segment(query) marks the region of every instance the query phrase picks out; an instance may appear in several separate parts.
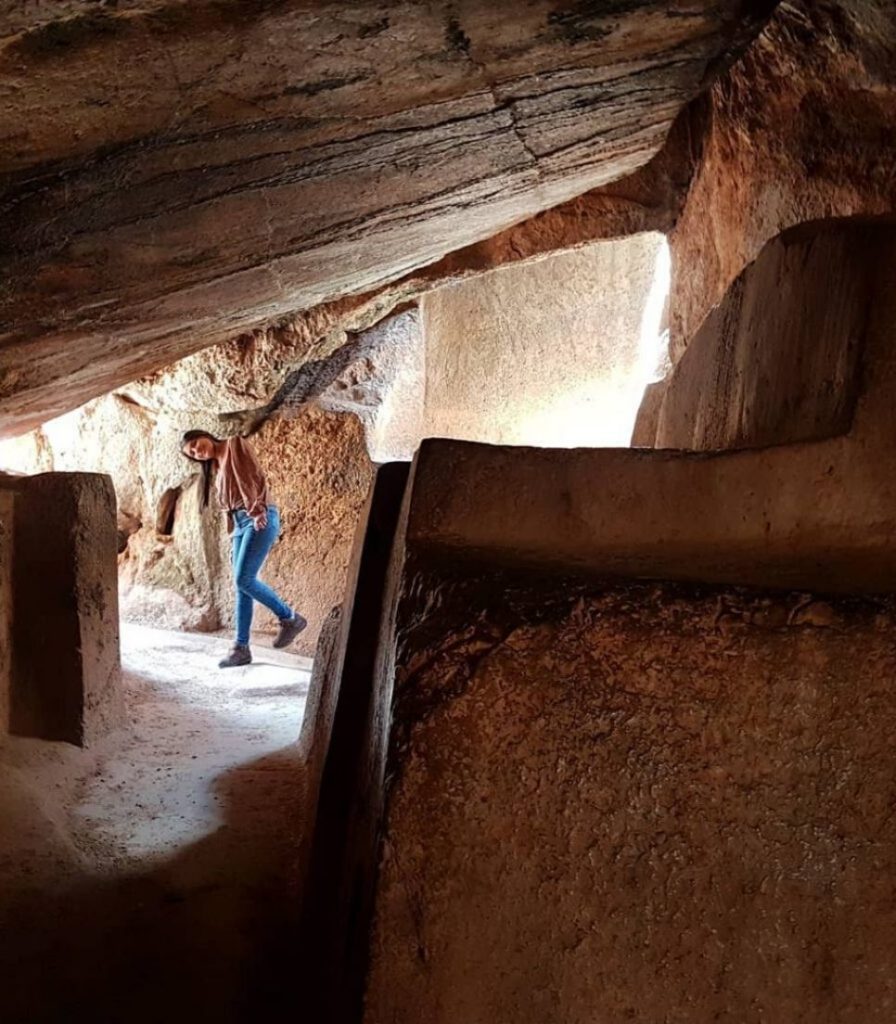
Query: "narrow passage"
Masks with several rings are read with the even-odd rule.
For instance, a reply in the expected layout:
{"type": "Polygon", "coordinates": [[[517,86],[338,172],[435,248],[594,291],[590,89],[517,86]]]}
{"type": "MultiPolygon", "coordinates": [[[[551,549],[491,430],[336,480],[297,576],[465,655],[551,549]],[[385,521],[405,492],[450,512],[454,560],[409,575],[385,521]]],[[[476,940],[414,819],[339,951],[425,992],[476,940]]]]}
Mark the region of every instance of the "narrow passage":
{"type": "Polygon", "coordinates": [[[296,747],[310,675],[311,660],[259,646],[254,665],[221,674],[215,666],[222,639],[123,625],[122,652],[127,710],[127,726],[88,752],[63,744],[11,738],[0,749],[0,814],[18,840],[0,863],[0,926],[17,941],[4,944],[2,970],[21,980],[14,990],[24,1005],[6,1008],[11,1020],[46,1021],[72,1020],[77,1007],[95,1006],[94,1021],[218,1020],[279,1019],[294,1001],[288,961],[295,955],[295,858],[302,822],[302,777],[296,747]]]}

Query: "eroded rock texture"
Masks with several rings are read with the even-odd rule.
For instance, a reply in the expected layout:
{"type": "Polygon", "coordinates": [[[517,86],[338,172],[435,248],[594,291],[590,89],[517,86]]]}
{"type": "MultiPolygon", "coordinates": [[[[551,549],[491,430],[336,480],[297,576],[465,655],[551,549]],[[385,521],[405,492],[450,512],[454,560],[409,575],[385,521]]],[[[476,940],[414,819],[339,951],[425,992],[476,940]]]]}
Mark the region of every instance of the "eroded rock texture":
{"type": "MultiPolygon", "coordinates": [[[[893,227],[846,222],[808,225],[768,246],[769,266],[719,310],[720,366],[744,385],[737,420],[749,430],[787,429],[844,415],[818,382],[854,380],[853,328],[861,327],[862,389],[847,418],[827,439],[726,452],[520,449],[440,440],[425,443],[413,468],[388,582],[378,656],[363,688],[343,692],[347,718],[364,733],[355,745],[355,786],[328,805],[334,818],[356,805],[373,816],[344,840],[340,863],[356,865],[317,890],[332,920],[350,920],[349,929],[323,945],[332,1008],[351,1001],[365,976],[367,1024],[433,1021],[663,1019],[683,1024],[751,1019],[871,1021],[892,1004],[893,902],[880,873],[891,870],[887,736],[893,727],[894,603],[888,596],[896,578],[896,488],[892,476],[894,365],[893,227]],[[808,372],[805,392],[790,378],[780,392],[763,381],[775,347],[808,372]],[[371,971],[354,952],[367,941],[365,899],[376,885],[371,971]],[[645,579],[691,581],[691,587],[635,583],[645,579]],[[804,326],[792,321],[809,303],[818,306],[804,326]],[[386,818],[376,815],[386,788],[386,818]],[[371,865],[380,839],[378,878],[371,865]]],[[[727,403],[714,407],[705,382],[684,392],[724,430],[727,403]]]]}
{"type": "Polygon", "coordinates": [[[673,282],[670,309],[672,355],[679,358],[711,308],[720,301],[730,283],[774,235],[800,222],[831,216],[893,213],[896,208],[896,169],[890,155],[896,142],[896,8],[887,0],[792,0],[780,4],[768,25],[740,62],[711,89],[709,125],[701,159],[681,218],[670,239],[673,252],[673,282]]]}
{"type": "Polygon", "coordinates": [[[414,582],[419,617],[399,662],[390,771],[392,786],[384,833],[365,1017],[367,1024],[474,1021],[591,1023],[596,1019],[738,1024],[747,1019],[873,1021],[896,1001],[891,971],[896,923],[888,876],[896,868],[890,799],[896,707],[888,683],[896,669],[893,602],[812,602],[805,597],[636,586],[576,593],[575,586],[537,584],[538,594],[466,585],[454,597],[444,574],[414,582]]]}
{"type": "MultiPolygon", "coordinates": [[[[414,477],[421,499],[411,508],[408,531],[414,541],[453,560],[461,558],[584,569],[598,574],[743,583],[853,592],[892,590],[896,571],[896,487],[891,469],[895,440],[892,409],[896,393],[894,253],[894,230],[891,225],[859,226],[850,220],[813,226],[827,238],[823,251],[847,261],[832,266],[813,258],[812,224],[801,227],[784,261],[777,241],[767,247],[778,267],[774,288],[793,293],[796,316],[804,300],[818,303],[821,317],[830,302],[830,327],[844,327],[857,312],[868,314],[861,340],[862,386],[855,407],[847,406],[850,430],[841,434],[822,418],[829,439],[718,453],[629,450],[520,450],[454,442],[423,446],[414,477]],[[850,258],[852,245],[862,246],[863,258],[850,258]]],[[[723,366],[732,381],[760,382],[740,408],[746,436],[767,437],[768,426],[798,431],[818,413],[837,411],[824,387],[825,376],[798,376],[779,390],[765,386],[757,370],[767,365],[767,353],[801,338],[791,322],[772,316],[763,325],[778,335],[727,349],[733,363],[723,366]]],[[[677,419],[684,429],[729,429],[728,408],[683,364],[677,419]]],[[[850,331],[843,331],[840,346],[818,346],[815,338],[806,337],[805,366],[834,368],[849,351],[850,331]]],[[[721,312],[750,319],[750,304],[735,302],[721,312]]],[[[736,322],[728,325],[732,338],[739,338],[736,322]]]]}
{"type": "Polygon", "coordinates": [[[107,476],[75,472],[3,479],[0,486],[12,491],[14,544],[10,600],[12,653],[8,727],[12,733],[88,746],[121,724],[123,713],[119,635],[119,614],[115,559],[115,493],[107,476]]]}
{"type": "Polygon", "coordinates": [[[259,7],[236,4],[135,3],[89,11],[62,3],[41,8],[33,21],[7,13],[0,42],[0,137],[6,141],[0,208],[4,222],[0,332],[4,431],[16,432],[215,341],[339,296],[372,288],[638,168],[658,150],[677,112],[756,33],[770,2],[578,4],[523,0],[508,19],[502,7],[470,0],[458,5],[407,2],[304,5],[282,0],[259,7]]]}
{"type": "MultiPolygon", "coordinates": [[[[198,470],[179,454],[182,431],[198,427],[222,436],[248,432],[266,469],[283,518],[283,537],[265,566],[265,577],[304,612],[311,624],[302,649],[313,652],[318,626],[331,607],[341,600],[349,547],[372,474],[370,460],[411,459],[424,436],[459,435],[483,440],[541,444],[626,440],[627,427],[614,434],[613,412],[632,418],[643,383],[641,368],[645,308],[663,241],[653,232],[499,270],[433,294],[431,306],[404,309],[365,331],[349,334],[327,357],[307,359],[295,369],[286,369],[300,349],[299,332],[255,336],[204,350],[6,444],[19,450],[11,464],[24,471],[85,469],[110,473],[116,487],[123,614],[127,619],[166,627],[214,631],[232,622],[232,581],[222,520],[212,511],[200,516],[198,470]]],[[[270,619],[259,609],[259,625],[270,619]]]]}
{"type": "MultiPolygon", "coordinates": [[[[377,463],[411,460],[426,431],[424,424],[424,402],[426,387],[426,355],[422,318],[417,306],[387,318],[358,337],[356,344],[343,346],[356,357],[321,395],[319,404],[327,410],[356,414],[364,427],[367,449],[373,461],[377,463]]],[[[288,394],[285,400],[292,401],[295,394],[288,394]]]]}
{"type": "Polygon", "coordinates": [[[840,219],[798,226],[767,244],[756,260],[735,281],[720,304],[710,312],[669,377],[660,384],[659,410],[652,409],[652,398],[646,401],[641,428],[641,442],[663,448],[720,449],[755,447],[831,437],[848,433],[862,382],[861,367],[869,321],[876,316],[872,307],[881,229],[861,222],[840,219]],[[655,421],[654,435],[648,437],[648,419],[655,421]]]}
{"type": "Polygon", "coordinates": [[[522,266],[506,267],[473,280],[429,292],[421,302],[426,350],[422,437],[447,437],[506,444],[558,447],[627,445],[642,392],[656,365],[661,295],[650,310],[651,295],[665,243],[658,233],[644,233],[612,243],[600,243],[522,266]]]}
{"type": "Polygon", "coordinates": [[[0,736],[8,731],[12,678],[12,637],[13,567],[14,535],[14,498],[12,492],[0,490],[0,736]]]}
{"type": "MultiPolygon", "coordinates": [[[[177,364],[185,384],[195,385],[197,375],[213,384],[239,364],[243,387],[243,406],[255,398],[254,406],[233,409],[241,429],[250,429],[284,398],[295,404],[298,384],[309,398],[318,383],[326,386],[356,354],[361,333],[391,331],[387,320],[434,289],[461,283],[497,269],[526,264],[602,241],[648,232],[669,232],[682,209],[699,150],[704,109],[699,101],[681,112],[660,152],[636,173],[539,214],[479,243],[462,248],[379,289],[320,305],[270,328],[255,331],[188,357],[177,364]]],[[[408,457],[422,435],[414,432],[413,421],[421,412],[412,416],[397,443],[376,434],[368,446],[376,459],[408,457]]],[[[418,399],[397,379],[404,401],[416,407],[418,399]]],[[[173,368],[164,370],[169,379],[173,368]]],[[[423,368],[414,377],[423,378],[423,368]]]]}

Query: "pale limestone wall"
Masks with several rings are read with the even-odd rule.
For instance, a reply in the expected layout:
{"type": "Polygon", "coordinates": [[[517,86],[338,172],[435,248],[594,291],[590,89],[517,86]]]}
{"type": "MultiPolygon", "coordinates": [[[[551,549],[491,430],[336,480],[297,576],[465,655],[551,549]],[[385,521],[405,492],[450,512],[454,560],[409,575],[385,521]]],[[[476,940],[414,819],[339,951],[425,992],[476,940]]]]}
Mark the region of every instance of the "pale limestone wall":
{"type": "Polygon", "coordinates": [[[492,443],[552,447],[627,445],[645,383],[654,375],[657,358],[657,337],[664,293],[661,280],[648,309],[663,237],[652,233],[602,243],[519,267],[498,270],[471,281],[432,292],[422,300],[425,341],[424,437],[448,437],[492,443]]]}
{"type": "MultiPolygon", "coordinates": [[[[412,458],[422,438],[443,435],[514,444],[563,445],[626,444],[645,380],[654,371],[656,338],[663,295],[656,262],[664,244],[659,234],[643,234],[490,274],[434,295],[420,309],[405,309],[357,338],[357,358],[320,397],[319,406],[287,403],[252,437],[283,512],[284,530],[263,575],[308,617],[311,625],[300,647],[311,654],[321,622],[342,597],[349,547],[371,477],[371,463],[412,458]]],[[[2,443],[3,463],[21,471],[73,470],[109,473],[114,481],[119,505],[121,606],[125,619],[168,627],[214,631],[232,624],[233,600],[228,544],[219,518],[198,514],[198,471],[178,453],[182,430],[199,427],[222,435],[238,428],[220,415],[256,408],[270,398],[280,366],[268,350],[245,350],[222,348],[187,360],[47,424],[39,432],[2,443]],[[167,530],[160,511],[168,500],[174,512],[167,530]]],[[[256,626],[271,628],[271,616],[259,610],[256,626]]]]}
{"type": "Polygon", "coordinates": [[[575,251],[494,271],[426,294],[418,309],[405,310],[359,336],[359,355],[320,398],[326,408],[357,413],[364,423],[368,448],[373,461],[410,460],[425,437],[448,437],[489,443],[562,447],[628,445],[645,384],[663,373],[665,339],[660,337],[668,280],[668,252],[660,234],[644,233],[632,237],[598,242],[575,251]]]}

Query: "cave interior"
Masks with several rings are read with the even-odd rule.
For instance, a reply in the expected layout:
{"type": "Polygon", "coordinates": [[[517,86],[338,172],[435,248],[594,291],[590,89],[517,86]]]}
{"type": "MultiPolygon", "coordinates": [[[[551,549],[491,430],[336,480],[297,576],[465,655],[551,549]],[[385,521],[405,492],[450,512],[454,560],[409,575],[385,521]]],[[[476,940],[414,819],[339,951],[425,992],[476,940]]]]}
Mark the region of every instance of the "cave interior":
{"type": "Polygon", "coordinates": [[[312,1024],[877,1023],[896,1019],[896,168],[896,7],[888,0],[705,0],[608,2],[445,0],[45,0],[0,10],[0,1016],[3,1022],[308,1021],[312,1024]],[[262,607],[253,621],[251,666],[216,667],[238,615],[228,532],[180,438],[189,429],[251,444],[280,511],[280,531],[262,573],[309,621],[290,648],[273,646],[276,616],[262,607]]]}

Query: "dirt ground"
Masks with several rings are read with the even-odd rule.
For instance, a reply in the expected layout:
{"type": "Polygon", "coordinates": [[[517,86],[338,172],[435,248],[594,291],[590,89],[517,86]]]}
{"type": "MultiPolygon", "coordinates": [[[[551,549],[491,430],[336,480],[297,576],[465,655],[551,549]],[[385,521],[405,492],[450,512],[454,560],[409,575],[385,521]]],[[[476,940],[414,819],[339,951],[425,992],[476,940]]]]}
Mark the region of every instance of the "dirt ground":
{"type": "Polygon", "coordinates": [[[7,1024],[54,1022],[258,1021],[296,1020],[296,855],[301,828],[302,772],[296,749],[312,663],[291,653],[255,647],[255,665],[223,673],[215,665],[227,645],[222,639],[124,625],[121,638],[129,724],[87,752],[64,744],[10,738],[0,747],[0,1018],[7,1024]]]}

